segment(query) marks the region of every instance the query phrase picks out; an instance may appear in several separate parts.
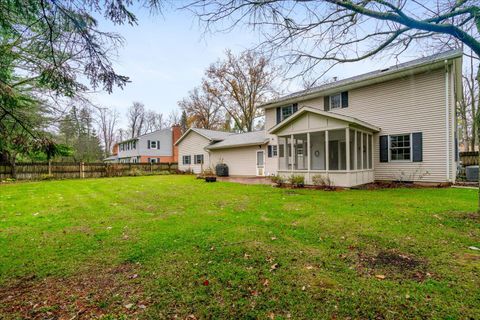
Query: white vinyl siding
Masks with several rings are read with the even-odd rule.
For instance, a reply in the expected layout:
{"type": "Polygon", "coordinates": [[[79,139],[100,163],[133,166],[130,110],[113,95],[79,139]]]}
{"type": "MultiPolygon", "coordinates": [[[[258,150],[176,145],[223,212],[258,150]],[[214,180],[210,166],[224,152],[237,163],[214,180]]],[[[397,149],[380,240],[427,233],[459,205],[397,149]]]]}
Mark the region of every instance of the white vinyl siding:
{"type": "Polygon", "coordinates": [[[192,161],[195,155],[203,155],[203,164],[197,164],[193,163],[187,164],[179,163],[179,169],[184,171],[191,170],[196,173],[200,173],[202,169],[209,168],[209,156],[204,148],[210,144],[209,140],[194,131],[190,131],[190,132],[178,145],[179,158],[181,159],[185,156],[190,156],[192,161]]]}
{"type": "Polygon", "coordinates": [[[257,151],[264,150],[266,154],[266,148],[259,149],[259,146],[253,146],[249,147],[242,147],[238,148],[226,149],[211,150],[210,155],[210,164],[213,169],[217,163],[225,163],[229,168],[229,174],[233,176],[255,176],[256,174],[257,151]]]}

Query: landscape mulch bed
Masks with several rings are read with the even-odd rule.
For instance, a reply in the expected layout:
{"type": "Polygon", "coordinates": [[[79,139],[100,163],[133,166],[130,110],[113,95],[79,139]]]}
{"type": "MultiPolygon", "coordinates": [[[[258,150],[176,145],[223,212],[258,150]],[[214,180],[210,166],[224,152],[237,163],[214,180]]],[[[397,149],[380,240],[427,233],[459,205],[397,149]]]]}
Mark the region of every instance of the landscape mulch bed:
{"type": "Polygon", "coordinates": [[[132,264],[123,264],[117,267],[102,269],[96,268],[68,277],[48,277],[44,279],[38,279],[33,276],[14,280],[9,284],[0,286],[0,319],[6,319],[89,319],[96,319],[108,316],[123,316],[129,319],[135,319],[149,306],[149,300],[145,296],[138,273],[138,265],[132,264]]]}

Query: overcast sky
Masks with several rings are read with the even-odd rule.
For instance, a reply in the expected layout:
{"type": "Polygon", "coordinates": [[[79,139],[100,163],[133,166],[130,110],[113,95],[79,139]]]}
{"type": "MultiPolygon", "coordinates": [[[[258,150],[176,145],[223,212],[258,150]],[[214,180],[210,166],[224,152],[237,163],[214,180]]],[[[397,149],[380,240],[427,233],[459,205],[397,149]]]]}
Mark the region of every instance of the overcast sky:
{"type": "MultiPolygon", "coordinates": [[[[116,70],[121,74],[129,76],[131,81],[124,89],[115,89],[113,93],[99,92],[91,95],[93,102],[104,107],[114,107],[121,113],[123,125],[126,111],[133,101],[139,101],[145,104],[146,108],[167,114],[173,109],[177,108],[177,102],[187,95],[188,91],[199,84],[205,69],[212,63],[223,56],[226,49],[230,49],[235,52],[240,52],[253,46],[259,42],[259,36],[245,28],[240,28],[229,33],[221,33],[205,34],[192,15],[184,11],[170,11],[161,16],[153,16],[146,10],[139,10],[135,12],[139,20],[139,26],[115,26],[100,19],[102,31],[112,31],[120,33],[125,38],[125,44],[119,51],[114,63],[116,70]]],[[[328,79],[336,76],[340,79],[389,66],[397,63],[386,58],[382,60],[367,60],[357,64],[351,64],[337,67],[327,74],[328,79]]],[[[413,59],[412,55],[405,55],[403,61],[413,59]]],[[[291,91],[299,88],[294,84],[289,87],[291,91]]]]}

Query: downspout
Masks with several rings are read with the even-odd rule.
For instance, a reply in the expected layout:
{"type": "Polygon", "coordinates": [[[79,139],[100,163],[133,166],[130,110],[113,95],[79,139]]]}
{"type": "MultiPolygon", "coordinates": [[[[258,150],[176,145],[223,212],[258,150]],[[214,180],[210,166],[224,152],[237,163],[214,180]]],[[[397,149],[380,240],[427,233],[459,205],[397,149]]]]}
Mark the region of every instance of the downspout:
{"type": "Polygon", "coordinates": [[[450,140],[450,134],[449,107],[449,71],[448,60],[445,60],[445,70],[446,68],[445,77],[445,107],[446,135],[446,174],[447,182],[450,182],[450,140]]]}

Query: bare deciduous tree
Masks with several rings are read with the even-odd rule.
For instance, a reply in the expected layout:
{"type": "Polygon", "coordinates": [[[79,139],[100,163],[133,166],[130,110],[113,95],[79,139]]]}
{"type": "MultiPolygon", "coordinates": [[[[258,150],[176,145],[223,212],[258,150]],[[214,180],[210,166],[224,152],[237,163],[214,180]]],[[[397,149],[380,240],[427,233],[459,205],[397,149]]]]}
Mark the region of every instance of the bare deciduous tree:
{"type": "Polygon", "coordinates": [[[203,87],[199,88],[196,88],[189,92],[188,97],[178,102],[178,104],[181,110],[186,113],[187,121],[192,125],[199,128],[210,129],[219,129],[223,123],[222,115],[220,111],[221,105],[216,100],[214,96],[203,87]]]}
{"type": "Polygon", "coordinates": [[[119,118],[119,113],[115,109],[105,108],[99,108],[97,112],[98,115],[97,120],[98,130],[100,133],[100,138],[103,144],[104,148],[104,156],[107,157],[111,154],[112,148],[115,141],[115,135],[116,135],[119,118]]]}
{"type": "Polygon", "coordinates": [[[143,134],[153,131],[158,130],[160,130],[166,127],[166,124],[162,113],[158,113],[150,110],[146,112],[145,117],[145,124],[143,132],[143,134]]]}
{"type": "Polygon", "coordinates": [[[133,102],[132,106],[128,109],[127,114],[128,127],[130,138],[133,138],[142,134],[143,134],[143,129],[145,124],[145,120],[146,112],[144,104],[139,102],[133,102]]]}
{"type": "MultiPolygon", "coordinates": [[[[230,28],[246,23],[260,29],[266,40],[261,46],[264,50],[269,50],[285,58],[291,70],[300,68],[299,74],[317,73],[319,79],[336,64],[359,61],[382,54],[390,53],[397,57],[414,45],[439,37],[456,39],[463,47],[468,47],[476,58],[480,57],[480,7],[477,0],[439,0],[426,2],[417,0],[399,0],[395,1],[381,0],[328,0],[308,1],[302,0],[290,1],[276,0],[262,1],[240,0],[193,0],[187,8],[197,13],[201,20],[206,23],[207,29],[219,26],[230,28]],[[323,68],[322,72],[318,72],[319,68],[323,68]]],[[[475,76],[477,85],[480,81],[480,65],[478,65],[475,76]]],[[[475,126],[479,128],[480,112],[475,112],[475,126]]],[[[480,213],[480,188],[478,209],[480,213]]],[[[477,101],[476,110],[480,109],[477,101]]]]}
{"type": "Polygon", "coordinates": [[[261,115],[256,108],[261,104],[266,101],[270,94],[274,92],[272,85],[276,69],[271,65],[270,60],[257,52],[251,51],[246,51],[238,55],[234,55],[231,51],[226,51],[226,56],[225,60],[221,60],[209,67],[206,72],[206,76],[203,82],[203,87],[209,96],[213,97],[215,103],[222,107],[229,114],[238,130],[248,132],[253,131],[254,127],[254,121],[261,115]]]}

